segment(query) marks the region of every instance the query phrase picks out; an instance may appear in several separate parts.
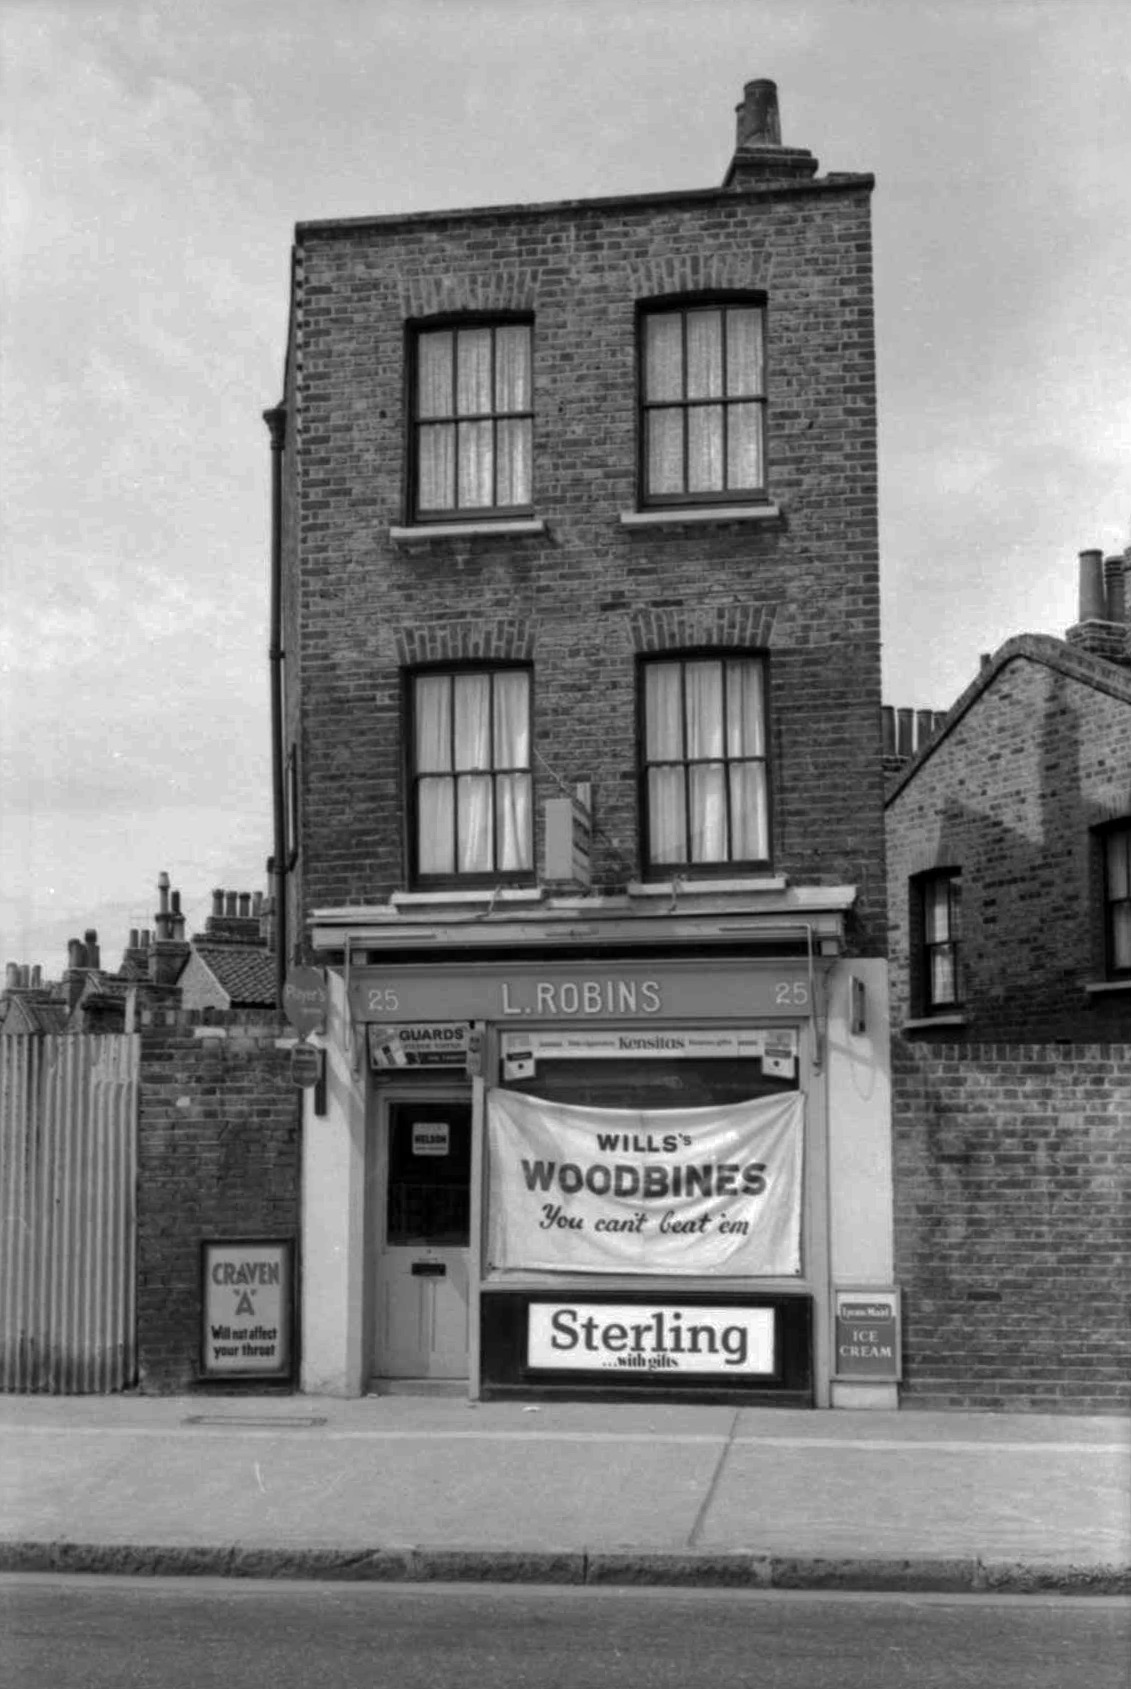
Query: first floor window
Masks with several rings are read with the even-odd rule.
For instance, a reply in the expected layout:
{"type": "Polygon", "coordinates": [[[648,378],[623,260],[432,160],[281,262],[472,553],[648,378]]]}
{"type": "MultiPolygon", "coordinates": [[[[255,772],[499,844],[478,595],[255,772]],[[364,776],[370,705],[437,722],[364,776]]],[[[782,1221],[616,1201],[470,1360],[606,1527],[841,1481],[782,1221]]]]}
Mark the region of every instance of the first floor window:
{"type": "Polygon", "coordinates": [[[962,999],[961,954],[961,879],[957,872],[947,871],[927,875],[922,882],[922,934],[924,965],[924,1008],[929,1014],[957,1008],[962,999]]]}
{"type": "Polygon", "coordinates": [[[530,703],[530,671],[524,668],[500,668],[418,672],[411,677],[412,735],[412,823],[416,879],[422,881],[467,876],[493,878],[529,876],[533,863],[530,703]]]}
{"type": "Polygon", "coordinates": [[[416,334],[413,390],[414,466],[414,515],[422,519],[481,514],[494,515],[530,509],[532,500],[532,330],[530,322],[501,322],[421,330],[416,334]]]}
{"type": "Polygon", "coordinates": [[[1131,822],[1126,822],[1106,831],[1103,837],[1104,868],[1105,928],[1108,974],[1114,976],[1131,975],[1131,822]]]}
{"type": "Polygon", "coordinates": [[[646,864],[651,871],[764,865],[770,857],[769,799],[766,746],[763,660],[754,656],[657,659],[644,664],[642,803],[645,818],[646,864]]]}
{"type": "Polygon", "coordinates": [[[763,309],[757,302],[735,302],[650,310],[642,316],[641,379],[642,499],[646,504],[748,499],[765,487],[763,309]]]}

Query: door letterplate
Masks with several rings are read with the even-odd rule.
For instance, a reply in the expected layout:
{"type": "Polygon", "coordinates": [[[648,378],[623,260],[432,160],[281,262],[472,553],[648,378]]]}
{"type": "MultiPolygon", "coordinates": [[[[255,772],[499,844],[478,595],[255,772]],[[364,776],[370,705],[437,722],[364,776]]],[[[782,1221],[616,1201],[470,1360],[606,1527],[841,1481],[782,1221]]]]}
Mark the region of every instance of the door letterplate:
{"type": "Polygon", "coordinates": [[[412,1263],[411,1270],[412,1276],[446,1276],[446,1266],[443,1262],[421,1261],[412,1263]]]}

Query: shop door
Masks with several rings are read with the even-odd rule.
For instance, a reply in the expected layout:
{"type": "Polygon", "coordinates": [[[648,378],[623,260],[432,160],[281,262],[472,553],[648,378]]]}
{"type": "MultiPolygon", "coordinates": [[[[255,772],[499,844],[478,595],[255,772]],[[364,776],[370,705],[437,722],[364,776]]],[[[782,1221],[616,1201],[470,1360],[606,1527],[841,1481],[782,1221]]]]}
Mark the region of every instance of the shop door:
{"type": "Polygon", "coordinates": [[[470,1206],[471,1110],[469,1102],[422,1100],[386,1102],[383,1165],[378,1194],[380,1208],[377,1283],[376,1375],[388,1378],[459,1379],[468,1377],[468,1257],[470,1206]]]}

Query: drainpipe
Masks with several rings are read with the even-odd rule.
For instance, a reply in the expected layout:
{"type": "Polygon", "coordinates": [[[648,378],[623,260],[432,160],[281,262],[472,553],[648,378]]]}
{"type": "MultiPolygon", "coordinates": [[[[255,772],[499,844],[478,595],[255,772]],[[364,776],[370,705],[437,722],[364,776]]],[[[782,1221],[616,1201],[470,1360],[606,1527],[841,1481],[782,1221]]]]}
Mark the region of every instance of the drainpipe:
{"type": "Polygon", "coordinates": [[[275,909],[276,1008],[281,1013],[287,968],[286,910],[285,765],[282,669],[282,458],[286,429],[286,409],[281,405],[262,413],[270,434],[272,474],[271,485],[270,640],[269,649],[272,738],[273,836],[273,893],[275,909]]]}

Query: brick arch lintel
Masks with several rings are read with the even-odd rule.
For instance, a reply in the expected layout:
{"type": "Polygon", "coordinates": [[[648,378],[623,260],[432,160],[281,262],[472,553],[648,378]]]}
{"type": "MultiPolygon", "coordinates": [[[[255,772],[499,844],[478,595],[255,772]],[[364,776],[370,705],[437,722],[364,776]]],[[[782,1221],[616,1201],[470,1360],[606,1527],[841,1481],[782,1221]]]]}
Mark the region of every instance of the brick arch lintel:
{"type": "Polygon", "coordinates": [[[771,284],[772,260],[765,251],[738,254],[700,253],[675,254],[629,266],[638,297],[645,303],[649,298],[671,295],[719,292],[767,291],[771,284]]]}
{"type": "Polygon", "coordinates": [[[779,607],[776,603],[741,603],[694,609],[672,608],[641,609],[630,616],[630,635],[633,647],[638,653],[715,647],[748,650],[764,649],[771,646],[779,607]]]}
{"type": "Polygon", "coordinates": [[[401,289],[401,312],[404,317],[415,319],[448,314],[534,312],[537,290],[531,270],[524,267],[503,265],[478,274],[425,275],[407,278],[401,289]]]}
{"type": "Polygon", "coordinates": [[[527,618],[463,619],[434,624],[412,624],[392,629],[397,661],[401,666],[410,667],[431,663],[474,661],[529,661],[534,655],[535,637],[533,625],[527,618]]]}

